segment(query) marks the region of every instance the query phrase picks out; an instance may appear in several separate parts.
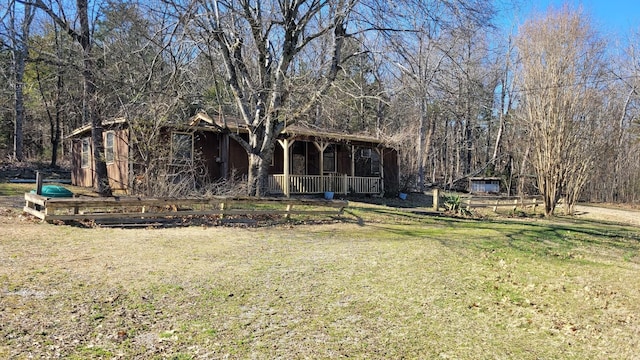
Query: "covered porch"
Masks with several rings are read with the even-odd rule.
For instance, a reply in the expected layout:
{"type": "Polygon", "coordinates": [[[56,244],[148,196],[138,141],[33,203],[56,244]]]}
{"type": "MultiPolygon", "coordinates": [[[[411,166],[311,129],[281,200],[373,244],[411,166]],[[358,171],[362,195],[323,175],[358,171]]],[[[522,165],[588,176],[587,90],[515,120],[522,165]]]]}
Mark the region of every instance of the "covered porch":
{"type": "Polygon", "coordinates": [[[281,164],[281,171],[270,174],[268,186],[270,194],[281,194],[287,196],[299,194],[319,194],[327,192],[332,192],[338,194],[384,194],[384,155],[385,148],[371,143],[321,140],[317,138],[299,137],[292,137],[278,140],[279,145],[274,153],[274,163],[281,164]]]}

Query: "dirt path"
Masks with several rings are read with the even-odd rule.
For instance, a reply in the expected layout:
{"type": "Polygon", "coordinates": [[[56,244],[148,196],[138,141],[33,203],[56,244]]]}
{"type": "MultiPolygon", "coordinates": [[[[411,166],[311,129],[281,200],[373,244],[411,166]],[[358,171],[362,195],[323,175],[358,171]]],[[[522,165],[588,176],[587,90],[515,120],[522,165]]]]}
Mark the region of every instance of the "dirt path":
{"type": "Polygon", "coordinates": [[[582,205],[578,205],[576,208],[576,216],[580,218],[609,221],[640,226],[640,211],[636,210],[601,207],[582,205]]]}

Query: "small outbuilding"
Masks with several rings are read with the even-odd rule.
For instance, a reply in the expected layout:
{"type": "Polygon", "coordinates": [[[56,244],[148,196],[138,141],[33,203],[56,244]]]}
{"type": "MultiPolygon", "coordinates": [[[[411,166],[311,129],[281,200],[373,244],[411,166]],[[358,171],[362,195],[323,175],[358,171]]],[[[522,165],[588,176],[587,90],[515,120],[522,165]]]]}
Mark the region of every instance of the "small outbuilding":
{"type": "Polygon", "coordinates": [[[469,189],[470,193],[500,193],[500,185],[502,179],[498,177],[473,177],[469,179],[469,189]]]}

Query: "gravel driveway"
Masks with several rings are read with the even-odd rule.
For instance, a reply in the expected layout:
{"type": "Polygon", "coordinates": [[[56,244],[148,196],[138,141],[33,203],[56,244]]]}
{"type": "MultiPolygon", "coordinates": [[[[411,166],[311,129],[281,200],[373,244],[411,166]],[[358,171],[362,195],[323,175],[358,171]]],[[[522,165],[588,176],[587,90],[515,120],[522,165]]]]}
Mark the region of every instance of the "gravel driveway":
{"type": "Polygon", "coordinates": [[[591,219],[609,221],[640,226],[640,210],[620,209],[604,207],[599,207],[582,205],[578,205],[576,208],[576,216],[579,218],[591,219]]]}

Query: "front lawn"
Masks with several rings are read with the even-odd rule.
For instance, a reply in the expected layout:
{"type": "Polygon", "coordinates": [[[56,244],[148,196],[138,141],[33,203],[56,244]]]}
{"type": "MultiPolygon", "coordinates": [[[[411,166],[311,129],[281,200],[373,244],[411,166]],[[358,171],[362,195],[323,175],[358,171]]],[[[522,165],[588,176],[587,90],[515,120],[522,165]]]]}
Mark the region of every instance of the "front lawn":
{"type": "Polygon", "coordinates": [[[165,229],[91,229],[43,224],[20,215],[17,210],[3,212],[0,225],[0,358],[132,358],[207,359],[228,358],[285,359],[308,358],[427,359],[431,358],[472,359],[632,358],[640,353],[640,229],[567,219],[499,219],[483,220],[430,217],[388,207],[352,203],[344,222],[318,225],[281,225],[250,228],[228,227],[196,227],[165,229]]]}

